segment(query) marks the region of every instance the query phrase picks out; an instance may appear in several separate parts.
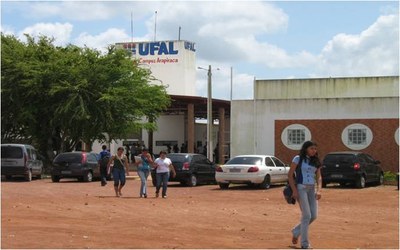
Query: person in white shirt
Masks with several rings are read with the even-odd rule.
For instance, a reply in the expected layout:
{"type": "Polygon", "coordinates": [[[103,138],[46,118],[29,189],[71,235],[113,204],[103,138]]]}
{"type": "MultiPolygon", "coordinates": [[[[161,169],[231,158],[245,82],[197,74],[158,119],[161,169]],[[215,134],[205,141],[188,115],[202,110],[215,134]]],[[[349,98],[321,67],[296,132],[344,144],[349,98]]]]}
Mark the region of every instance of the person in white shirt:
{"type": "Polygon", "coordinates": [[[167,153],[165,151],[161,151],[158,158],[154,161],[156,168],[156,197],[159,197],[159,193],[162,183],[162,198],[166,198],[167,196],[166,192],[167,192],[168,181],[169,179],[170,171],[172,172],[173,178],[177,175],[170,159],[166,157],[167,153]]]}

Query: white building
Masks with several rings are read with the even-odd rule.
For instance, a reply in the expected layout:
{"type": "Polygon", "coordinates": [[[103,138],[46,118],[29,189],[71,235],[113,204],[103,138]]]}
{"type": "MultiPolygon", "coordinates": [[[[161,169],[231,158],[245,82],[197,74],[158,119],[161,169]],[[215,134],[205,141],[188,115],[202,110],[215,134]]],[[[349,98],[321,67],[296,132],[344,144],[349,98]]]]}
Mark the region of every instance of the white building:
{"type": "Polygon", "coordinates": [[[358,77],[336,78],[269,80],[256,80],[254,88],[254,100],[238,100],[232,102],[231,129],[232,136],[231,149],[232,156],[240,154],[274,154],[289,163],[294,155],[297,154],[303,142],[307,140],[313,140],[317,142],[321,159],[327,153],[334,151],[357,150],[366,152],[381,161],[384,169],[397,170],[399,166],[399,143],[398,139],[399,123],[399,76],[390,77],[358,77]]]}

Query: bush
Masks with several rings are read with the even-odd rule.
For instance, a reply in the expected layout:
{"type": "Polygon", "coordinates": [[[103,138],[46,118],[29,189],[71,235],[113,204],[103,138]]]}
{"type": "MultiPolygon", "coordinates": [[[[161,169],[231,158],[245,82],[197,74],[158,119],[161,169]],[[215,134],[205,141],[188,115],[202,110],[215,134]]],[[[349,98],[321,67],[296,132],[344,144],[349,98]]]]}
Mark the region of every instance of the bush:
{"type": "Polygon", "coordinates": [[[397,174],[390,171],[386,171],[385,173],[384,171],[384,180],[387,181],[396,181],[397,179],[397,174]]]}

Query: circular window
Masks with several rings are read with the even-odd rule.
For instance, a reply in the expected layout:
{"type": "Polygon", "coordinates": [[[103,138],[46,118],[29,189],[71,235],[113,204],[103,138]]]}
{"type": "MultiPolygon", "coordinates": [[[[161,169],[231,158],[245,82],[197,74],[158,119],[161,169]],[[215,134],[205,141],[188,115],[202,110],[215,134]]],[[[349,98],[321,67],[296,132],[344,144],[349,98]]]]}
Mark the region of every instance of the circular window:
{"type": "Polygon", "coordinates": [[[367,148],[371,143],[373,138],[373,135],[371,130],[366,125],[362,124],[351,124],[344,129],[342,133],[342,141],[344,145],[353,150],[359,150],[367,148]]]}
{"type": "Polygon", "coordinates": [[[395,133],[395,140],[398,145],[399,145],[399,129],[398,127],[395,133]]]}
{"type": "Polygon", "coordinates": [[[293,124],[288,126],[282,131],[281,138],[283,144],[288,148],[294,150],[300,150],[302,145],[305,141],[311,140],[311,133],[309,129],[303,125],[299,124],[293,124]]]}

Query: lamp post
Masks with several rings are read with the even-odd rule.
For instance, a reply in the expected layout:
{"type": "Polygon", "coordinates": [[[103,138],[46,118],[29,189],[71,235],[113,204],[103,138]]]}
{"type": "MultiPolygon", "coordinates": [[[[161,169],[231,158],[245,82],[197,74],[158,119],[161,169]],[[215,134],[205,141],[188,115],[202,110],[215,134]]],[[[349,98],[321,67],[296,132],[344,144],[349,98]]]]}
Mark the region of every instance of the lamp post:
{"type": "Polygon", "coordinates": [[[211,79],[212,75],[211,71],[212,73],[211,65],[209,65],[208,69],[203,68],[198,66],[198,70],[199,69],[207,70],[208,81],[207,82],[207,158],[213,161],[213,156],[212,152],[213,148],[212,128],[213,124],[212,111],[212,81],[211,79]]]}

